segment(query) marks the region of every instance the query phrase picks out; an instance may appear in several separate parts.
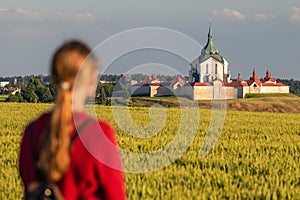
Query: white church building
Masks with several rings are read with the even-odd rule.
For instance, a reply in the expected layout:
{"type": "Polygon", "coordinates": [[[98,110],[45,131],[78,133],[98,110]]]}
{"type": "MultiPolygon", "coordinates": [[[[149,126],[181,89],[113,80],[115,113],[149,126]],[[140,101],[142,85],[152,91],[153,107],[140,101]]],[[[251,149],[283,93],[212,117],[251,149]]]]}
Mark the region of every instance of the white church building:
{"type": "Polygon", "coordinates": [[[213,80],[218,79],[224,82],[229,82],[230,80],[230,72],[228,68],[228,64],[227,60],[220,55],[218,50],[215,46],[212,39],[212,34],[211,25],[210,23],[208,35],[208,40],[206,46],[202,49],[201,54],[201,55],[194,60],[190,65],[191,65],[191,69],[189,72],[189,77],[190,77],[189,81],[190,83],[199,82],[213,82],[213,80]]]}

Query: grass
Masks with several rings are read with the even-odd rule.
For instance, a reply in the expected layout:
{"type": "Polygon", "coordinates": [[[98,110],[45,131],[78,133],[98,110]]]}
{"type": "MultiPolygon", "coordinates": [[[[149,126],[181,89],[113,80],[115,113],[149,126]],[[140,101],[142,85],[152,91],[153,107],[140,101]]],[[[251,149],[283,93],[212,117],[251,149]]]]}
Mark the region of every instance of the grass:
{"type": "MultiPolygon", "coordinates": [[[[125,173],[128,199],[240,199],[298,199],[300,195],[300,131],[299,127],[300,115],[285,113],[227,111],[224,127],[221,135],[212,152],[203,158],[199,158],[198,154],[210,123],[210,110],[200,109],[200,122],[197,134],[188,151],[170,165],[157,171],[145,173],[125,173]]],[[[43,112],[51,108],[51,104],[1,103],[0,104],[1,113],[0,118],[0,199],[21,199],[23,190],[17,170],[19,145],[24,127],[28,122],[43,112]]],[[[118,127],[111,111],[111,107],[101,106],[96,106],[95,109],[98,117],[107,120],[115,128],[118,142],[121,148],[133,152],[143,152],[158,149],[172,141],[180,124],[180,116],[181,110],[177,108],[165,108],[167,118],[166,123],[158,134],[150,138],[141,139],[132,137],[118,127]]],[[[144,126],[150,123],[149,108],[134,107],[129,109],[131,117],[135,123],[144,126]]]]}
{"type": "Polygon", "coordinates": [[[295,95],[296,94],[288,93],[267,93],[257,94],[251,93],[247,93],[245,96],[245,98],[256,98],[271,97],[299,97],[295,95]]]}

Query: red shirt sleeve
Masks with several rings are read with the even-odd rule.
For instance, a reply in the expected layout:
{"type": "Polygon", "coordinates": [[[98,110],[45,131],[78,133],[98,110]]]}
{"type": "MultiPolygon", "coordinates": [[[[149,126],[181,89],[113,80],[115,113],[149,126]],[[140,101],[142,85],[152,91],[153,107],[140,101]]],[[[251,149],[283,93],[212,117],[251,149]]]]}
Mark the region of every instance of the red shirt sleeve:
{"type": "MultiPolygon", "coordinates": [[[[98,165],[97,170],[99,174],[100,180],[100,182],[103,188],[104,194],[105,199],[126,199],[124,182],[124,178],[122,168],[122,163],[118,150],[117,141],[116,143],[115,135],[113,130],[108,124],[104,122],[99,123],[105,135],[109,140],[115,147],[118,151],[107,151],[106,153],[110,154],[107,158],[114,161],[116,165],[114,166],[119,166],[119,169],[114,169],[109,166],[105,165],[110,163],[103,163],[102,161],[98,161],[98,165]]],[[[104,162],[106,162],[105,159],[104,162]]]]}
{"type": "Polygon", "coordinates": [[[33,146],[31,144],[32,142],[30,136],[30,128],[28,125],[25,129],[21,143],[20,147],[19,162],[19,172],[25,187],[25,190],[29,184],[30,183],[36,181],[37,181],[37,177],[35,167],[35,165],[32,153],[33,153],[33,149],[32,151],[33,146]]]}

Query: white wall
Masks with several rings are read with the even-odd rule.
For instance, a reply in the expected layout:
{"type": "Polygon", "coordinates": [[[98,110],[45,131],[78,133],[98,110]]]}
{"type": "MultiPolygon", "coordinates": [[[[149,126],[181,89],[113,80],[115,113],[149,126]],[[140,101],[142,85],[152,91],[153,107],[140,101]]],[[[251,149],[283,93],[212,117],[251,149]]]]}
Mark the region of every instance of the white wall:
{"type": "Polygon", "coordinates": [[[289,86],[271,86],[267,87],[262,87],[261,89],[261,93],[289,93],[289,86]]]}
{"type": "Polygon", "coordinates": [[[213,87],[211,86],[194,86],[194,88],[193,86],[194,90],[193,99],[195,100],[211,100],[213,96],[213,87]]]}

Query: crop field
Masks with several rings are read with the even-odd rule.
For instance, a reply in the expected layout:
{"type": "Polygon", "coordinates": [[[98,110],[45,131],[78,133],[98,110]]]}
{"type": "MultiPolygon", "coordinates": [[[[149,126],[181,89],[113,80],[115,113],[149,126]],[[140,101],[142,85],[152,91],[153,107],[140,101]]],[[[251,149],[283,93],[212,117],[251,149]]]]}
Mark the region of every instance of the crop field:
{"type": "MultiPolygon", "coordinates": [[[[187,151],[173,163],[159,170],[143,173],[125,173],[126,183],[126,190],[128,199],[261,199],[299,199],[300,195],[300,114],[234,111],[227,111],[224,127],[220,136],[212,152],[203,158],[199,157],[199,151],[209,126],[211,111],[206,109],[200,109],[200,122],[196,136],[187,151]]],[[[21,199],[23,188],[17,171],[19,146],[24,126],[44,111],[50,109],[52,105],[48,104],[4,103],[0,103],[0,199],[21,199]]],[[[169,143],[175,136],[181,120],[181,108],[165,108],[167,119],[159,133],[152,137],[141,139],[128,135],[118,127],[111,111],[111,107],[97,106],[95,110],[98,118],[104,119],[111,123],[116,130],[117,138],[120,148],[133,152],[147,152],[157,150],[169,143]]],[[[149,108],[135,107],[130,108],[130,114],[135,123],[145,127],[150,123],[149,108]]]]}

